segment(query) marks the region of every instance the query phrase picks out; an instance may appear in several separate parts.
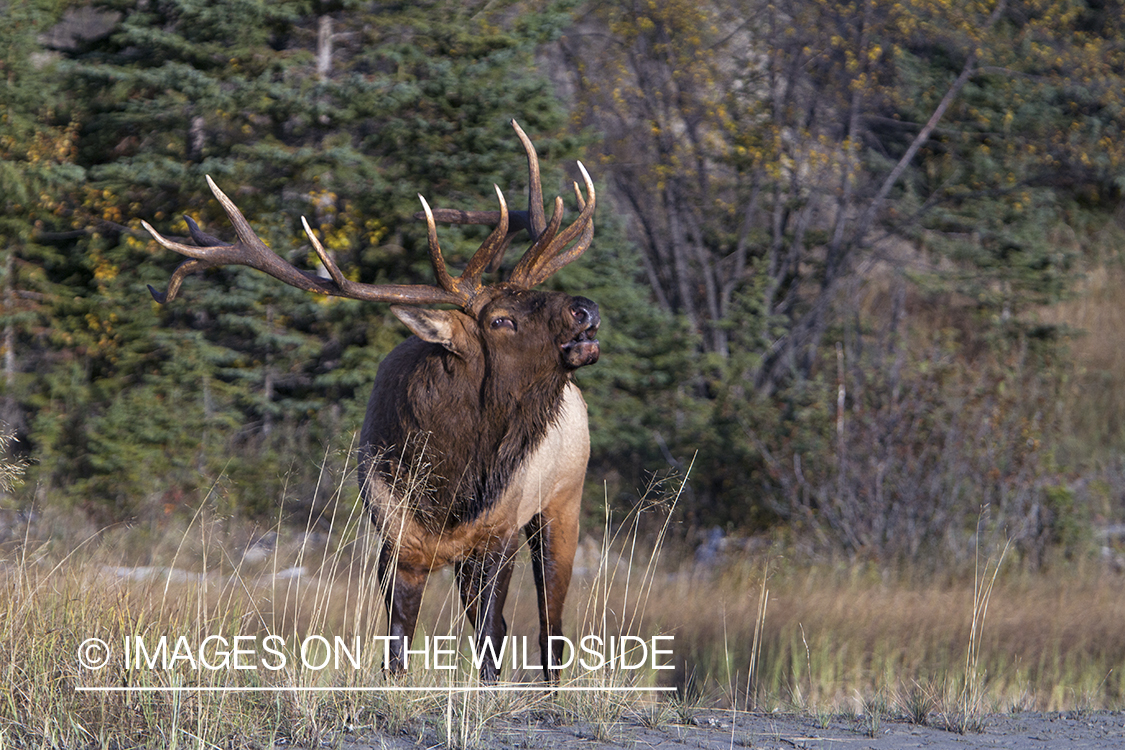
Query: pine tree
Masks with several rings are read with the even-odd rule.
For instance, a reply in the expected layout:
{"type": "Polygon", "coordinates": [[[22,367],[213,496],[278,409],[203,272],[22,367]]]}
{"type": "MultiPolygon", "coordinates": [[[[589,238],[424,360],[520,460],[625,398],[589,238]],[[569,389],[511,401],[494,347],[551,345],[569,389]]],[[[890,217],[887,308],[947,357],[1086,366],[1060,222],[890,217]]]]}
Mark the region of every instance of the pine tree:
{"type": "MultiPolygon", "coordinates": [[[[172,0],[135,7],[118,1],[95,4],[118,20],[110,31],[65,55],[70,114],[80,124],[77,159],[88,175],[79,195],[92,231],[69,245],[52,279],[70,291],[55,307],[55,346],[68,363],[43,374],[32,414],[41,458],[38,477],[112,516],[123,517],[194,501],[217,482],[230,505],[252,513],[273,506],[285,491],[311,502],[321,456],[328,454],[333,472],[359,423],[378,360],[407,334],[384,308],[309,295],[246,268],[218,268],[187,279],[175,303],[160,307],[147,297],[146,284],[162,288],[179,259],[148,240],[138,224],[144,218],[169,235],[186,235],[185,212],[213,235],[229,238],[231,228],[203,182],[208,174],[234,199],[261,237],[299,267],[316,268],[315,257],[299,225],[305,215],[347,275],[367,282],[430,283],[424,227],[413,219],[421,192],[440,205],[490,209],[493,182],[505,188],[512,206],[524,200],[527,176],[523,154],[508,122],[514,117],[532,134],[545,167],[544,186],[569,196],[558,165],[577,155],[578,139],[564,135],[565,115],[548,82],[535,72],[534,50],[569,18],[564,8],[496,16],[447,1],[424,7],[245,2],[209,5],[172,0]]],[[[467,259],[488,231],[479,227],[442,227],[442,244],[453,267],[467,259]]]]}
{"type": "Polygon", "coordinates": [[[48,330],[47,310],[57,289],[48,282],[47,270],[59,261],[52,241],[72,235],[68,195],[83,178],[83,170],[74,164],[75,124],[58,113],[63,99],[53,60],[43,54],[37,39],[61,16],[62,3],[42,1],[25,3],[8,3],[0,8],[0,235],[2,289],[0,293],[0,347],[3,351],[0,417],[1,429],[18,433],[22,443],[28,439],[24,408],[31,394],[30,374],[57,360],[41,345],[48,330]]]}

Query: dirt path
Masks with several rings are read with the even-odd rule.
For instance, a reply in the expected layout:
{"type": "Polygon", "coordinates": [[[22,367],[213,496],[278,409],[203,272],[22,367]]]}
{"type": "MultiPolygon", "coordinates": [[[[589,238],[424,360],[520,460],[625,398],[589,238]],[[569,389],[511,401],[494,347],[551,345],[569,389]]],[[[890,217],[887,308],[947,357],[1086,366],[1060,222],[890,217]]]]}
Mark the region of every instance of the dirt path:
{"type": "MultiPolygon", "coordinates": [[[[469,745],[486,748],[587,750],[591,748],[620,748],[626,750],[697,748],[704,750],[751,748],[766,750],[904,750],[914,748],[933,750],[964,750],[972,748],[996,748],[1016,750],[1058,750],[1075,748],[1101,750],[1125,750],[1125,713],[1094,712],[1046,713],[1025,713],[985,717],[983,731],[965,734],[893,720],[879,722],[874,729],[863,719],[833,718],[823,723],[812,717],[778,714],[740,714],[700,712],[693,726],[671,723],[653,729],[634,723],[619,723],[601,730],[582,724],[563,726],[496,723],[486,728],[482,734],[470,738],[469,745]]],[[[437,736],[430,730],[413,737],[378,735],[353,738],[341,746],[346,750],[426,748],[446,745],[446,738],[437,736]]]]}

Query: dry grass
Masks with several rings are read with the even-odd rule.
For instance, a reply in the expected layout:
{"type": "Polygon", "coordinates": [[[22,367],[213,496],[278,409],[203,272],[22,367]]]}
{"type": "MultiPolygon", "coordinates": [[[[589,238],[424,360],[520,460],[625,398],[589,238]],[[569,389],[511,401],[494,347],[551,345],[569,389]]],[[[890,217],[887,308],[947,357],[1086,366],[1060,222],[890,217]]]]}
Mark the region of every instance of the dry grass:
{"type": "MultiPolygon", "coordinates": [[[[312,745],[353,731],[372,730],[411,735],[451,747],[480,746],[484,728],[497,718],[553,716],[555,721],[583,721],[607,737],[626,715],[654,715],[646,693],[607,694],[605,688],[653,685],[657,673],[645,668],[629,672],[570,670],[563,685],[598,692],[548,693],[493,693],[481,690],[465,648],[471,637],[449,570],[434,574],[427,588],[415,648],[426,635],[451,635],[460,648],[453,672],[428,669],[415,659],[407,676],[389,677],[382,672],[383,648],[367,639],[386,630],[382,601],[374,571],[374,542],[365,513],[336,497],[337,514],[311,519],[306,529],[256,529],[203,512],[163,531],[121,528],[95,531],[76,543],[68,542],[65,516],[40,515],[21,540],[0,546],[0,747],[16,746],[222,746],[284,742],[312,745]],[[318,669],[304,665],[300,645],[310,636],[360,645],[358,669],[345,660],[318,669]],[[126,639],[145,638],[146,658],[155,653],[161,636],[167,636],[167,654],[181,654],[171,668],[125,660],[126,639]],[[214,665],[240,644],[251,652],[239,661],[255,669],[206,668],[201,646],[211,637],[206,659],[214,665]],[[85,642],[93,637],[109,645],[113,655],[102,669],[84,668],[79,654],[98,655],[85,642]],[[263,648],[270,635],[285,639],[277,654],[263,648]],[[87,690],[124,687],[152,692],[92,692],[87,690]],[[371,692],[371,688],[409,688],[415,692],[371,692]],[[146,545],[149,553],[139,566],[137,558],[146,545]]],[[[569,634],[644,634],[638,629],[658,559],[649,546],[640,559],[635,525],[626,524],[622,535],[607,534],[604,548],[585,544],[570,600],[569,634]]],[[[530,664],[538,663],[536,598],[525,554],[513,582],[508,610],[512,634],[527,637],[530,664]]],[[[504,679],[539,684],[540,669],[509,668],[504,679]]],[[[329,655],[324,649],[313,649],[310,662],[329,655]]]]}
{"type": "MultiPolygon", "coordinates": [[[[759,707],[787,706],[805,710],[851,711],[861,715],[874,697],[890,694],[900,714],[954,726],[982,711],[1021,709],[1118,708],[1125,693],[1125,645],[1118,636],[1125,612],[1121,576],[1104,570],[1046,575],[999,574],[987,598],[987,619],[982,619],[984,598],[979,586],[991,583],[989,579],[920,580],[908,574],[864,566],[802,567],[775,562],[769,577],[769,599],[753,694],[733,697],[759,707]]],[[[763,566],[746,563],[704,580],[686,571],[669,583],[666,595],[676,606],[663,614],[663,625],[675,633],[685,667],[696,675],[697,691],[730,698],[731,685],[745,685],[751,659],[763,566]],[[675,623],[677,612],[710,612],[713,616],[675,623]]]]}
{"type": "MultiPolygon", "coordinates": [[[[971,732],[984,711],[1020,709],[1118,708],[1125,688],[1125,645],[1118,636],[1125,613],[1120,576],[1094,565],[1035,575],[999,566],[1001,551],[983,555],[980,573],[942,578],[866,565],[805,564],[775,552],[739,552],[716,568],[662,558],[660,543],[648,542],[636,515],[584,538],[568,606],[567,633],[674,634],[675,673],[574,673],[567,684],[593,687],[674,684],[681,690],[672,701],[607,693],[499,694],[479,691],[463,654],[454,674],[416,668],[396,681],[383,676],[378,650],[364,648],[360,667],[302,668],[293,644],[306,635],[364,637],[385,628],[365,516],[341,502],[339,515],[315,519],[304,529],[258,529],[203,513],[160,534],[144,529],[108,529],[67,544],[61,517],[41,516],[22,541],[0,545],[0,746],[138,745],[168,747],[282,742],[316,744],[353,731],[379,730],[453,747],[480,747],[493,720],[583,722],[597,740],[616,737],[624,721],[650,726],[689,720],[701,704],[856,715],[872,733],[891,714],[971,732]],[[284,636],[289,660],[284,670],[216,670],[126,668],[120,657],[96,672],[78,665],[79,644],[93,636],[115,645],[129,637],[163,634],[197,643],[209,636],[284,636]],[[280,692],[88,693],[77,687],[281,687],[280,692]],[[421,693],[374,693],[357,690],[377,686],[427,687],[421,693]],[[140,539],[152,552],[147,567],[136,566],[140,539]],[[297,692],[299,686],[357,688],[336,692],[297,692]],[[37,542],[35,528],[54,531],[37,542]]],[[[418,636],[449,633],[465,643],[470,636],[450,574],[431,577],[418,636]]],[[[525,554],[513,579],[507,612],[511,632],[534,644],[538,626],[534,592],[525,554]]],[[[506,679],[538,681],[538,669],[515,669],[506,679]]]]}
{"type": "Polygon", "coordinates": [[[1101,265],[1090,270],[1073,298],[1037,311],[1037,318],[1047,324],[1067,327],[1071,332],[1067,342],[1073,365],[1066,402],[1060,405],[1060,412],[1068,416],[1070,443],[1062,446],[1060,457],[1063,463],[1083,465],[1092,460],[1110,463],[1125,447],[1125,344],[1125,307],[1120,302],[1125,291],[1125,268],[1101,265]]]}

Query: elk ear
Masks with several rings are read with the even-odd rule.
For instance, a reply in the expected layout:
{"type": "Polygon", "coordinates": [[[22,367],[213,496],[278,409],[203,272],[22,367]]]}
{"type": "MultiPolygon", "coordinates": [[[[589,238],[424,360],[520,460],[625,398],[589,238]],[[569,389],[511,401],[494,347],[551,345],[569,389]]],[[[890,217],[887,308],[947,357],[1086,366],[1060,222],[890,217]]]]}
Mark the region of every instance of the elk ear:
{"type": "Polygon", "coordinates": [[[464,317],[460,312],[445,310],[435,310],[406,306],[395,305],[390,308],[393,314],[401,321],[421,340],[440,345],[460,357],[466,355],[464,324],[459,318],[464,317]]]}

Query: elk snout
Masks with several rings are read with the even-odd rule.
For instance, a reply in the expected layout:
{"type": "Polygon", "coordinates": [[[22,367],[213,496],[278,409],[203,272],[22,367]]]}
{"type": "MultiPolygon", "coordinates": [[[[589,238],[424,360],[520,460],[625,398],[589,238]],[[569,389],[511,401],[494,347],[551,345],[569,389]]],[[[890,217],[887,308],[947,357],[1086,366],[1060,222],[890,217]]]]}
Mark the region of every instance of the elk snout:
{"type": "Polygon", "coordinates": [[[578,330],[574,337],[561,346],[565,362],[571,367],[575,368],[595,363],[600,355],[599,343],[596,337],[601,321],[598,306],[595,302],[583,297],[574,297],[568,309],[578,330]]]}
{"type": "Polygon", "coordinates": [[[584,297],[573,297],[570,307],[570,311],[577,324],[585,328],[596,328],[600,323],[600,318],[598,304],[589,299],[584,297]]]}

